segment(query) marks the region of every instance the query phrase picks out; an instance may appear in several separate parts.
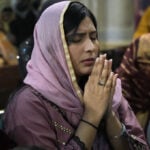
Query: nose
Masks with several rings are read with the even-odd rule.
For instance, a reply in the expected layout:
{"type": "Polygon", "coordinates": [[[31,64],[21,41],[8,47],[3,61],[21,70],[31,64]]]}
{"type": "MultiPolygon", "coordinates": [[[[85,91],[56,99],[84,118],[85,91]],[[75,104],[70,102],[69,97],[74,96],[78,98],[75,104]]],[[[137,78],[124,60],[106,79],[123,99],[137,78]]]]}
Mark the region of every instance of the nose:
{"type": "Polygon", "coordinates": [[[96,44],[90,39],[87,39],[85,43],[85,51],[94,51],[98,48],[96,48],[96,44]]]}

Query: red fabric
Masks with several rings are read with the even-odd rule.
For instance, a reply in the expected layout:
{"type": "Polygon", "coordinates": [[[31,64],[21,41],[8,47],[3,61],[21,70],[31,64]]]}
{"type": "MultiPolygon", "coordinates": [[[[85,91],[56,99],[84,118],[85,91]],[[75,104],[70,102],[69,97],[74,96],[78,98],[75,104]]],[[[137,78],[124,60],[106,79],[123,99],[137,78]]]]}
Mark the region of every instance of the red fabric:
{"type": "Polygon", "coordinates": [[[122,62],[119,68],[117,68],[116,72],[118,73],[121,80],[122,80],[122,84],[123,94],[125,97],[129,102],[134,112],[143,111],[149,111],[150,105],[150,84],[150,76],[147,76],[143,70],[139,68],[139,65],[137,61],[138,60],[137,55],[139,46],[140,38],[138,38],[131,44],[124,55],[122,62]]]}

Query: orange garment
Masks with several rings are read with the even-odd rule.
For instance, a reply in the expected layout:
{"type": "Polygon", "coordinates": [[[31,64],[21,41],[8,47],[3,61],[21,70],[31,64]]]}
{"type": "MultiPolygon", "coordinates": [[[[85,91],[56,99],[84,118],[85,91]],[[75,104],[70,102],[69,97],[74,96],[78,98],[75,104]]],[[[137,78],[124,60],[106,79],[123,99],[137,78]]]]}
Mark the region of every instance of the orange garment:
{"type": "Polygon", "coordinates": [[[12,45],[14,44],[12,44],[4,33],[0,31],[0,54],[4,60],[4,62],[8,65],[16,65],[18,64],[17,55],[17,50],[15,46],[12,45]]]}
{"type": "Polygon", "coordinates": [[[139,37],[143,34],[148,33],[150,32],[150,7],[148,7],[145,11],[141,18],[136,30],[133,36],[133,39],[135,39],[139,37]]]}

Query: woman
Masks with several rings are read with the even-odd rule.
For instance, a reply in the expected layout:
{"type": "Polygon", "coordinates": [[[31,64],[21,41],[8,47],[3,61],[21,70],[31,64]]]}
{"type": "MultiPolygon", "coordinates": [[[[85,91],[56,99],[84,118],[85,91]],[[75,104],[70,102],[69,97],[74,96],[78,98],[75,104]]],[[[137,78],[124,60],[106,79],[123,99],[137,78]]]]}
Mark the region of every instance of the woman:
{"type": "Polygon", "coordinates": [[[119,75],[122,81],[123,94],[125,97],[129,102],[139,121],[141,125],[145,130],[146,134],[147,132],[148,124],[150,120],[150,93],[149,91],[150,87],[150,83],[149,85],[150,79],[149,75],[150,71],[150,48],[149,50],[150,44],[150,34],[149,33],[145,34],[144,34],[135,40],[130,46],[127,50],[123,58],[122,62],[120,66],[116,71],[119,75]]]}
{"type": "Polygon", "coordinates": [[[7,108],[5,115],[5,132],[11,137],[20,145],[36,145],[49,150],[52,149],[65,149],[69,150],[74,149],[76,150],[85,149],[104,150],[115,149],[137,149],[139,148],[148,149],[143,132],[136,119],[132,111],[126,101],[122,96],[121,92],[120,81],[117,77],[117,74],[112,73],[111,70],[112,60],[106,60],[106,55],[98,56],[99,50],[99,44],[97,34],[97,27],[95,18],[89,10],[82,4],[78,2],[73,2],[65,1],[53,5],[46,9],[36,24],[34,32],[34,47],[32,53],[31,59],[28,63],[27,68],[28,73],[24,81],[26,85],[16,93],[7,108]]]}

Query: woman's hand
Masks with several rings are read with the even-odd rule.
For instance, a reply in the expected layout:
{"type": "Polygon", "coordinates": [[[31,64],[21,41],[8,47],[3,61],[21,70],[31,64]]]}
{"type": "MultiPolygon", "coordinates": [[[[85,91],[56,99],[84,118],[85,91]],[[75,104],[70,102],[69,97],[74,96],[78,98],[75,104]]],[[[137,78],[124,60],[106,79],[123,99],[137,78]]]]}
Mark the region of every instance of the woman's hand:
{"type": "Polygon", "coordinates": [[[106,55],[101,55],[96,61],[91,74],[85,86],[84,95],[84,104],[85,110],[83,118],[84,119],[98,126],[99,123],[103,116],[106,112],[111,102],[114,92],[116,80],[116,75],[113,75],[115,74],[111,72],[112,62],[112,60],[106,60],[106,55]]]}
{"type": "MultiPolygon", "coordinates": [[[[107,111],[105,116],[108,117],[111,115],[112,115],[113,111],[112,110],[112,103],[113,97],[115,92],[116,82],[118,75],[119,74],[114,74],[113,79],[111,91],[110,96],[109,107],[108,105],[107,111]]],[[[107,118],[106,117],[106,119],[107,119],[107,118]]]]}

